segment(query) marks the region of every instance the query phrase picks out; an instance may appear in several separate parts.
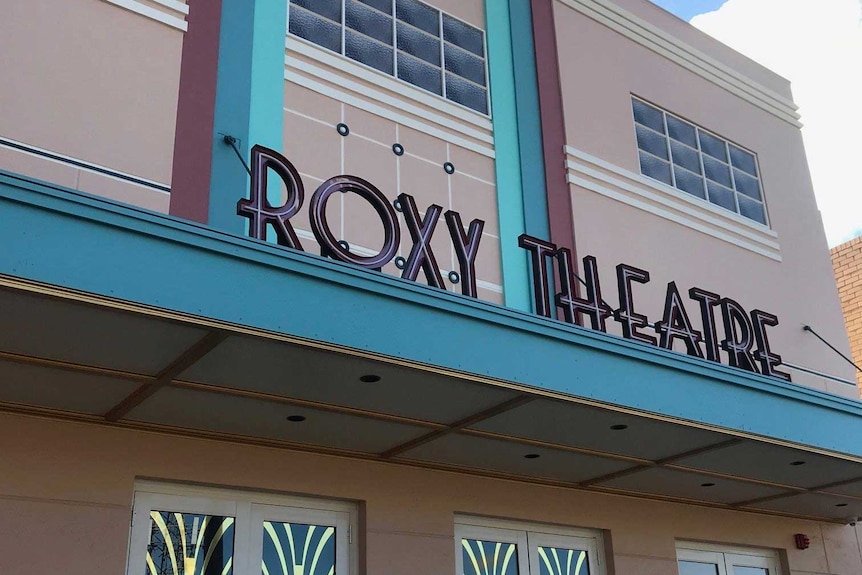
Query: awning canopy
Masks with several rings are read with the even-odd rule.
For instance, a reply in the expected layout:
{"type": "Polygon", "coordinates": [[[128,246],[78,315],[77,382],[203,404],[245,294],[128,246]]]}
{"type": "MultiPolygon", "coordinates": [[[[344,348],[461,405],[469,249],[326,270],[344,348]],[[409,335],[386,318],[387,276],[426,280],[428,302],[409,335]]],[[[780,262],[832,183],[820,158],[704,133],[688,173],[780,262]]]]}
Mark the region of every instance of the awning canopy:
{"type": "MultiPolygon", "coordinates": [[[[862,514],[862,459],[634,409],[508,381],[469,374],[311,340],[215,321],[34,283],[5,281],[0,293],[0,410],[311,451],[597,491],[842,522],[862,514]]],[[[721,404],[711,408],[733,410],[734,404],[721,404]]]]}

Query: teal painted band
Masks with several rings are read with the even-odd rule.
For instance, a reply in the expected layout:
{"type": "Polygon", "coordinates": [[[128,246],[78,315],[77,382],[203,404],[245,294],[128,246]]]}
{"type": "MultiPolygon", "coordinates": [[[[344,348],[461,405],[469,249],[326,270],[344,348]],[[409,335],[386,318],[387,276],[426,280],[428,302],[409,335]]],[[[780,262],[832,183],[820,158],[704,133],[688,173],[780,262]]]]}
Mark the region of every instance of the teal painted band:
{"type": "Polygon", "coordinates": [[[530,277],[526,253],[518,247],[516,238],[525,232],[523,184],[521,165],[515,68],[512,46],[512,33],[509,11],[501,8],[495,0],[486,0],[486,20],[492,116],[494,129],[497,192],[505,303],[509,307],[528,312],[532,305],[531,300],[530,277]]]}
{"type": "Polygon", "coordinates": [[[512,27],[511,36],[515,77],[517,111],[522,178],[523,206],[526,234],[546,240],[550,240],[542,132],[531,4],[530,0],[509,0],[512,27]]]}
{"type": "Polygon", "coordinates": [[[16,247],[0,251],[0,274],[202,317],[356,349],[573,396],[862,457],[862,403],[564,323],[505,308],[392,277],[218,231],[211,228],[0,172],[0,245],[16,247]],[[417,333],[446,333],[447,337],[417,337],[417,333]],[[224,289],[225,277],[231,278],[231,289],[224,289]]]}
{"type": "Polygon", "coordinates": [[[284,82],[284,59],[287,13],[287,3],[283,0],[223,0],[222,18],[214,128],[214,141],[209,218],[209,224],[220,230],[241,235],[245,233],[246,220],[236,215],[236,202],[248,193],[249,179],[244,167],[231,148],[222,141],[225,134],[238,139],[240,153],[249,162],[251,147],[258,143],[278,150],[282,148],[283,132],[284,82]]]}

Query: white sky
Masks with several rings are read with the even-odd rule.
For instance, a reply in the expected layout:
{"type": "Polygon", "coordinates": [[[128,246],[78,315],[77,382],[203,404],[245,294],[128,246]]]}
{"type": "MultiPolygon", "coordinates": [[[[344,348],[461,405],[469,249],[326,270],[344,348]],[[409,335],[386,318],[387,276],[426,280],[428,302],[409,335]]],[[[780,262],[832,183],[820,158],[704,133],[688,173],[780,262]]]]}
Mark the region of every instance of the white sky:
{"type": "Polygon", "coordinates": [[[803,133],[817,201],[820,208],[829,245],[833,246],[862,234],[862,98],[862,0],[727,0],[718,10],[694,17],[691,24],[790,80],[794,96],[804,123],[803,133]]]}

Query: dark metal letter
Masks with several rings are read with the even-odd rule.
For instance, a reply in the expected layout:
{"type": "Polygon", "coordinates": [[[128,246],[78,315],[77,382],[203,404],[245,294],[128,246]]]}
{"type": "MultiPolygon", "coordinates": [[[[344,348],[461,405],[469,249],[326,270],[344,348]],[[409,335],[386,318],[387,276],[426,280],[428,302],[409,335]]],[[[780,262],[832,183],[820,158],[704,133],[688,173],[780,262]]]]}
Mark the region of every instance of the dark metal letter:
{"type": "Polygon", "coordinates": [[[527,250],[531,257],[533,284],[533,289],[535,304],[535,312],[546,317],[551,317],[551,304],[549,296],[550,288],[549,284],[548,271],[545,260],[550,257],[554,257],[558,249],[557,245],[537,238],[523,234],[518,238],[520,247],[527,250]]]}
{"type": "Polygon", "coordinates": [[[678,338],[684,341],[688,355],[703,358],[703,354],[699,344],[702,339],[702,334],[698,331],[694,330],[675,283],[671,281],[668,285],[662,321],[656,323],[655,329],[660,335],[659,346],[665,349],[673,349],[674,339],[678,338]]]}
{"type": "Polygon", "coordinates": [[[592,256],[587,256],[583,258],[587,298],[581,299],[574,295],[575,281],[571,253],[567,248],[560,248],[557,252],[557,257],[561,287],[561,293],[556,295],[556,305],[563,309],[565,320],[569,323],[576,323],[580,314],[586,314],[590,319],[592,329],[606,331],[606,318],[612,315],[612,309],[603,302],[597,268],[596,258],[592,256]]]}
{"type": "Polygon", "coordinates": [[[619,294],[620,308],[614,311],[614,319],[621,324],[624,337],[655,345],[657,341],[654,337],[638,332],[638,328],[649,327],[649,321],[647,316],[635,312],[632,291],[632,281],[645,284],[651,280],[649,272],[620,263],[616,268],[619,294]]]}
{"type": "Polygon", "coordinates": [[[700,304],[702,322],[703,326],[703,334],[706,351],[706,359],[717,362],[721,362],[717,333],[714,308],[721,300],[721,296],[717,294],[697,288],[691,288],[689,291],[689,296],[700,304]]]}
{"type": "Polygon", "coordinates": [[[445,218],[459,263],[461,279],[462,293],[473,298],[477,298],[475,263],[485,221],[475,219],[471,222],[467,234],[465,235],[460,214],[450,210],[445,213],[445,218]]]}
{"type": "Polygon", "coordinates": [[[721,347],[728,353],[730,365],[750,371],[759,373],[751,350],[754,344],[753,329],[748,315],[739,303],[729,298],[724,298],[720,300],[726,339],[721,342],[721,347]]]}
{"type": "Polygon", "coordinates": [[[429,285],[442,289],[446,289],[430,242],[443,209],[440,205],[433,204],[426,209],[424,221],[420,215],[413,197],[402,193],[398,197],[407,227],[414,244],[404,266],[402,278],[417,281],[419,270],[423,270],[429,285]]]}
{"type": "Polygon", "coordinates": [[[237,205],[237,214],[250,220],[250,237],[261,240],[266,240],[267,224],[271,224],[276,232],[277,244],[299,250],[303,249],[289,221],[300,210],[304,200],[304,187],[301,179],[293,164],[278,152],[256,144],[251,151],[251,199],[240,199],[237,205]],[[267,197],[269,168],[273,170],[281,179],[285,186],[287,198],[283,206],[273,208],[267,197]]]}
{"type": "Polygon", "coordinates": [[[400,241],[400,229],[395,212],[390,203],[374,185],[360,178],[349,176],[336,176],[326,181],[315,191],[310,204],[310,222],[312,230],[322,249],[322,255],[328,256],[340,261],[375,270],[379,270],[395,257],[400,241]],[[331,232],[326,217],[326,205],[329,198],[336,193],[352,193],[356,194],[369,202],[379,216],[384,228],[384,245],[377,255],[369,257],[357,256],[341,245],[331,232]]]}
{"type": "Polygon", "coordinates": [[[772,352],[769,343],[766,332],[766,326],[774,327],[779,324],[777,316],[760,310],[753,310],[750,314],[753,326],[753,330],[758,347],[754,354],[755,358],[760,362],[762,373],[766,375],[780,378],[791,382],[791,376],[787,373],[773,369],[782,363],[781,356],[772,352]]]}

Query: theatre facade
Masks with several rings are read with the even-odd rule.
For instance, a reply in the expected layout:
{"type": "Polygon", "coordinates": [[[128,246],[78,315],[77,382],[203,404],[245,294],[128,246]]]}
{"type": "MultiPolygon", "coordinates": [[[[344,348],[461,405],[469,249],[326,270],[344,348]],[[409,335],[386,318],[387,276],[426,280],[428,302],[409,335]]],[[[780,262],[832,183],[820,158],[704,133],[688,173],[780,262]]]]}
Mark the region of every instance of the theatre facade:
{"type": "Polygon", "coordinates": [[[847,575],[862,574],[862,410],[837,291],[789,83],[645,0],[127,0],[7,0],[0,27],[0,430],[0,572],[153,575],[847,575]]]}

